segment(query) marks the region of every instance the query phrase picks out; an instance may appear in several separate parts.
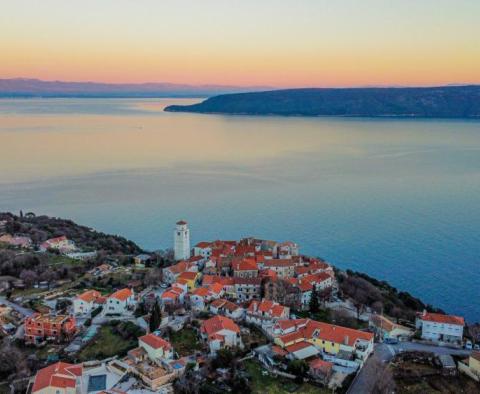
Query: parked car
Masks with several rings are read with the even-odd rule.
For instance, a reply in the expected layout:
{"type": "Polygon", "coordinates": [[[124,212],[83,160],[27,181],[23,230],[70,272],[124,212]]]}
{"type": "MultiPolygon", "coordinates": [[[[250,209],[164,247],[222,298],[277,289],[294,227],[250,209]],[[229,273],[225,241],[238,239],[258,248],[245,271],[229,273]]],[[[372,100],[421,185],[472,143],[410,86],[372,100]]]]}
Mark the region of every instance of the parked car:
{"type": "Polygon", "coordinates": [[[385,340],[384,338],[384,343],[389,344],[398,344],[398,339],[394,338],[386,338],[385,340]]]}
{"type": "Polygon", "coordinates": [[[468,339],[465,343],[464,347],[466,348],[464,349],[470,350],[474,349],[473,348],[472,342],[469,340],[468,339]]]}

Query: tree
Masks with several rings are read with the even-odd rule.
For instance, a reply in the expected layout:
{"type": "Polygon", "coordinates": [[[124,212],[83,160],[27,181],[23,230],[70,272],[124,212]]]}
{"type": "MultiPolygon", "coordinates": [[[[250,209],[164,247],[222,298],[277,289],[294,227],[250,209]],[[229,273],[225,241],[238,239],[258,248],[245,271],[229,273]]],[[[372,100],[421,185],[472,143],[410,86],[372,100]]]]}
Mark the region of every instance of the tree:
{"type": "Polygon", "coordinates": [[[37,275],[34,271],[30,270],[23,270],[20,274],[20,279],[24,281],[26,286],[30,288],[37,279],[37,275]]]}
{"type": "Polygon", "coordinates": [[[318,293],[316,287],[316,285],[313,285],[313,290],[312,288],[309,304],[309,309],[311,313],[317,313],[319,310],[319,304],[318,293]]]}
{"type": "Polygon", "coordinates": [[[287,371],[292,374],[296,376],[295,382],[300,383],[303,381],[303,378],[307,373],[309,369],[308,365],[305,360],[293,360],[291,361],[290,361],[287,367],[287,371]]]}
{"type": "Polygon", "coordinates": [[[162,314],[161,309],[157,301],[156,300],[153,306],[150,315],[150,319],[149,324],[150,332],[155,332],[153,331],[157,330],[161,323],[162,319],[162,314]]]}

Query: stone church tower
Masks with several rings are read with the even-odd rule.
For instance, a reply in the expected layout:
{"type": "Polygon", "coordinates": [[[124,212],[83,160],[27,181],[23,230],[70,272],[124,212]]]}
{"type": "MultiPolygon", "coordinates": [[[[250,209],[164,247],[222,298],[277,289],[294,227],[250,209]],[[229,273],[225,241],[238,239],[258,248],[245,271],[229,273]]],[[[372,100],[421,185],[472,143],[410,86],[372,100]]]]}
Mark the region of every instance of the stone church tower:
{"type": "Polygon", "coordinates": [[[183,221],[176,222],[176,226],[174,234],[174,256],[175,260],[186,260],[190,258],[190,252],[191,254],[190,245],[190,236],[187,222],[183,221]]]}

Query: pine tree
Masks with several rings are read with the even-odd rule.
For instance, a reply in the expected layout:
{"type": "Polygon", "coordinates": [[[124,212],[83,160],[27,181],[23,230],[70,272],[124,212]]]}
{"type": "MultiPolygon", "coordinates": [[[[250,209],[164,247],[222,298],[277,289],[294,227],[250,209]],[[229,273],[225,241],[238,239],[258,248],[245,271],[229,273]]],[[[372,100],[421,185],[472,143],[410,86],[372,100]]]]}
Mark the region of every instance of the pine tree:
{"type": "Polygon", "coordinates": [[[317,313],[319,310],[319,304],[318,293],[316,287],[316,285],[313,285],[313,289],[312,290],[309,304],[309,308],[311,313],[317,313]]]}
{"type": "Polygon", "coordinates": [[[152,311],[151,311],[149,324],[150,332],[155,332],[153,331],[157,330],[161,323],[162,319],[162,314],[158,301],[155,301],[155,303],[152,308],[152,311]]]}

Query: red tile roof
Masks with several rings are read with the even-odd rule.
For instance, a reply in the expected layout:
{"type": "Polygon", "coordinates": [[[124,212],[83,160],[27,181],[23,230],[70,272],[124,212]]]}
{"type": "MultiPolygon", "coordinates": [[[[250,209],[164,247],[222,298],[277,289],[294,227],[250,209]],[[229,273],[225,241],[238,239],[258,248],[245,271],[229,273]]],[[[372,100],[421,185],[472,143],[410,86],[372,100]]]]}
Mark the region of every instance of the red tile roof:
{"type": "Polygon", "coordinates": [[[196,289],[192,292],[192,294],[197,296],[204,297],[208,296],[209,292],[210,291],[206,288],[203,287],[196,289]]]}
{"type": "Polygon", "coordinates": [[[154,334],[146,334],[148,335],[141,336],[138,340],[146,344],[155,349],[163,348],[164,350],[168,350],[172,348],[172,346],[169,342],[158,336],[154,334]]]}
{"type": "Polygon", "coordinates": [[[100,292],[99,292],[95,290],[89,290],[77,296],[77,298],[89,303],[94,301],[101,296],[100,292]]]}
{"type": "Polygon", "coordinates": [[[210,337],[220,331],[224,329],[232,331],[236,333],[240,332],[238,325],[232,320],[226,317],[218,315],[214,317],[204,321],[201,327],[201,331],[205,333],[210,337]]]}
{"type": "Polygon", "coordinates": [[[198,274],[198,272],[192,272],[188,271],[180,274],[179,279],[180,279],[189,280],[187,281],[195,280],[198,274]]]}
{"type": "Polygon", "coordinates": [[[332,342],[345,344],[349,346],[353,346],[357,340],[371,341],[374,337],[374,333],[366,332],[349,328],[311,320],[309,320],[306,326],[305,332],[306,338],[313,338],[316,331],[318,332],[318,338],[332,342]]]}
{"type": "Polygon", "coordinates": [[[427,321],[428,321],[447,324],[459,325],[463,326],[465,325],[464,318],[462,317],[451,315],[447,315],[435,313],[425,313],[421,315],[420,314],[420,319],[427,321]]]}
{"type": "Polygon", "coordinates": [[[76,387],[76,377],[81,376],[83,370],[82,365],[76,365],[63,362],[58,362],[42,369],[37,372],[32,390],[32,394],[49,387],[59,388],[63,389],[76,387]]]}
{"type": "Polygon", "coordinates": [[[133,294],[132,290],[128,288],[124,288],[124,289],[119,290],[110,295],[109,298],[114,298],[123,301],[127,300],[127,299],[133,295],[133,294]]]}
{"type": "Polygon", "coordinates": [[[216,295],[220,294],[223,290],[223,286],[222,283],[217,283],[219,282],[211,284],[208,288],[208,291],[216,295]]]}
{"type": "Polygon", "coordinates": [[[314,345],[310,343],[305,341],[302,341],[286,347],[285,350],[290,353],[291,353],[310,347],[314,347],[314,345]]]}
{"type": "Polygon", "coordinates": [[[236,271],[254,271],[258,270],[257,262],[253,259],[243,259],[242,261],[235,263],[233,269],[236,271]]]}
{"type": "Polygon", "coordinates": [[[264,264],[265,267],[288,267],[293,266],[296,264],[290,259],[274,259],[270,260],[266,260],[264,264]]]}
{"type": "Polygon", "coordinates": [[[204,242],[200,242],[195,245],[195,247],[203,249],[206,248],[211,247],[211,243],[209,242],[208,242],[202,241],[204,242]]]}
{"type": "Polygon", "coordinates": [[[328,371],[332,369],[333,367],[333,363],[326,361],[323,360],[319,358],[316,358],[309,363],[310,368],[316,370],[328,371]]]}

